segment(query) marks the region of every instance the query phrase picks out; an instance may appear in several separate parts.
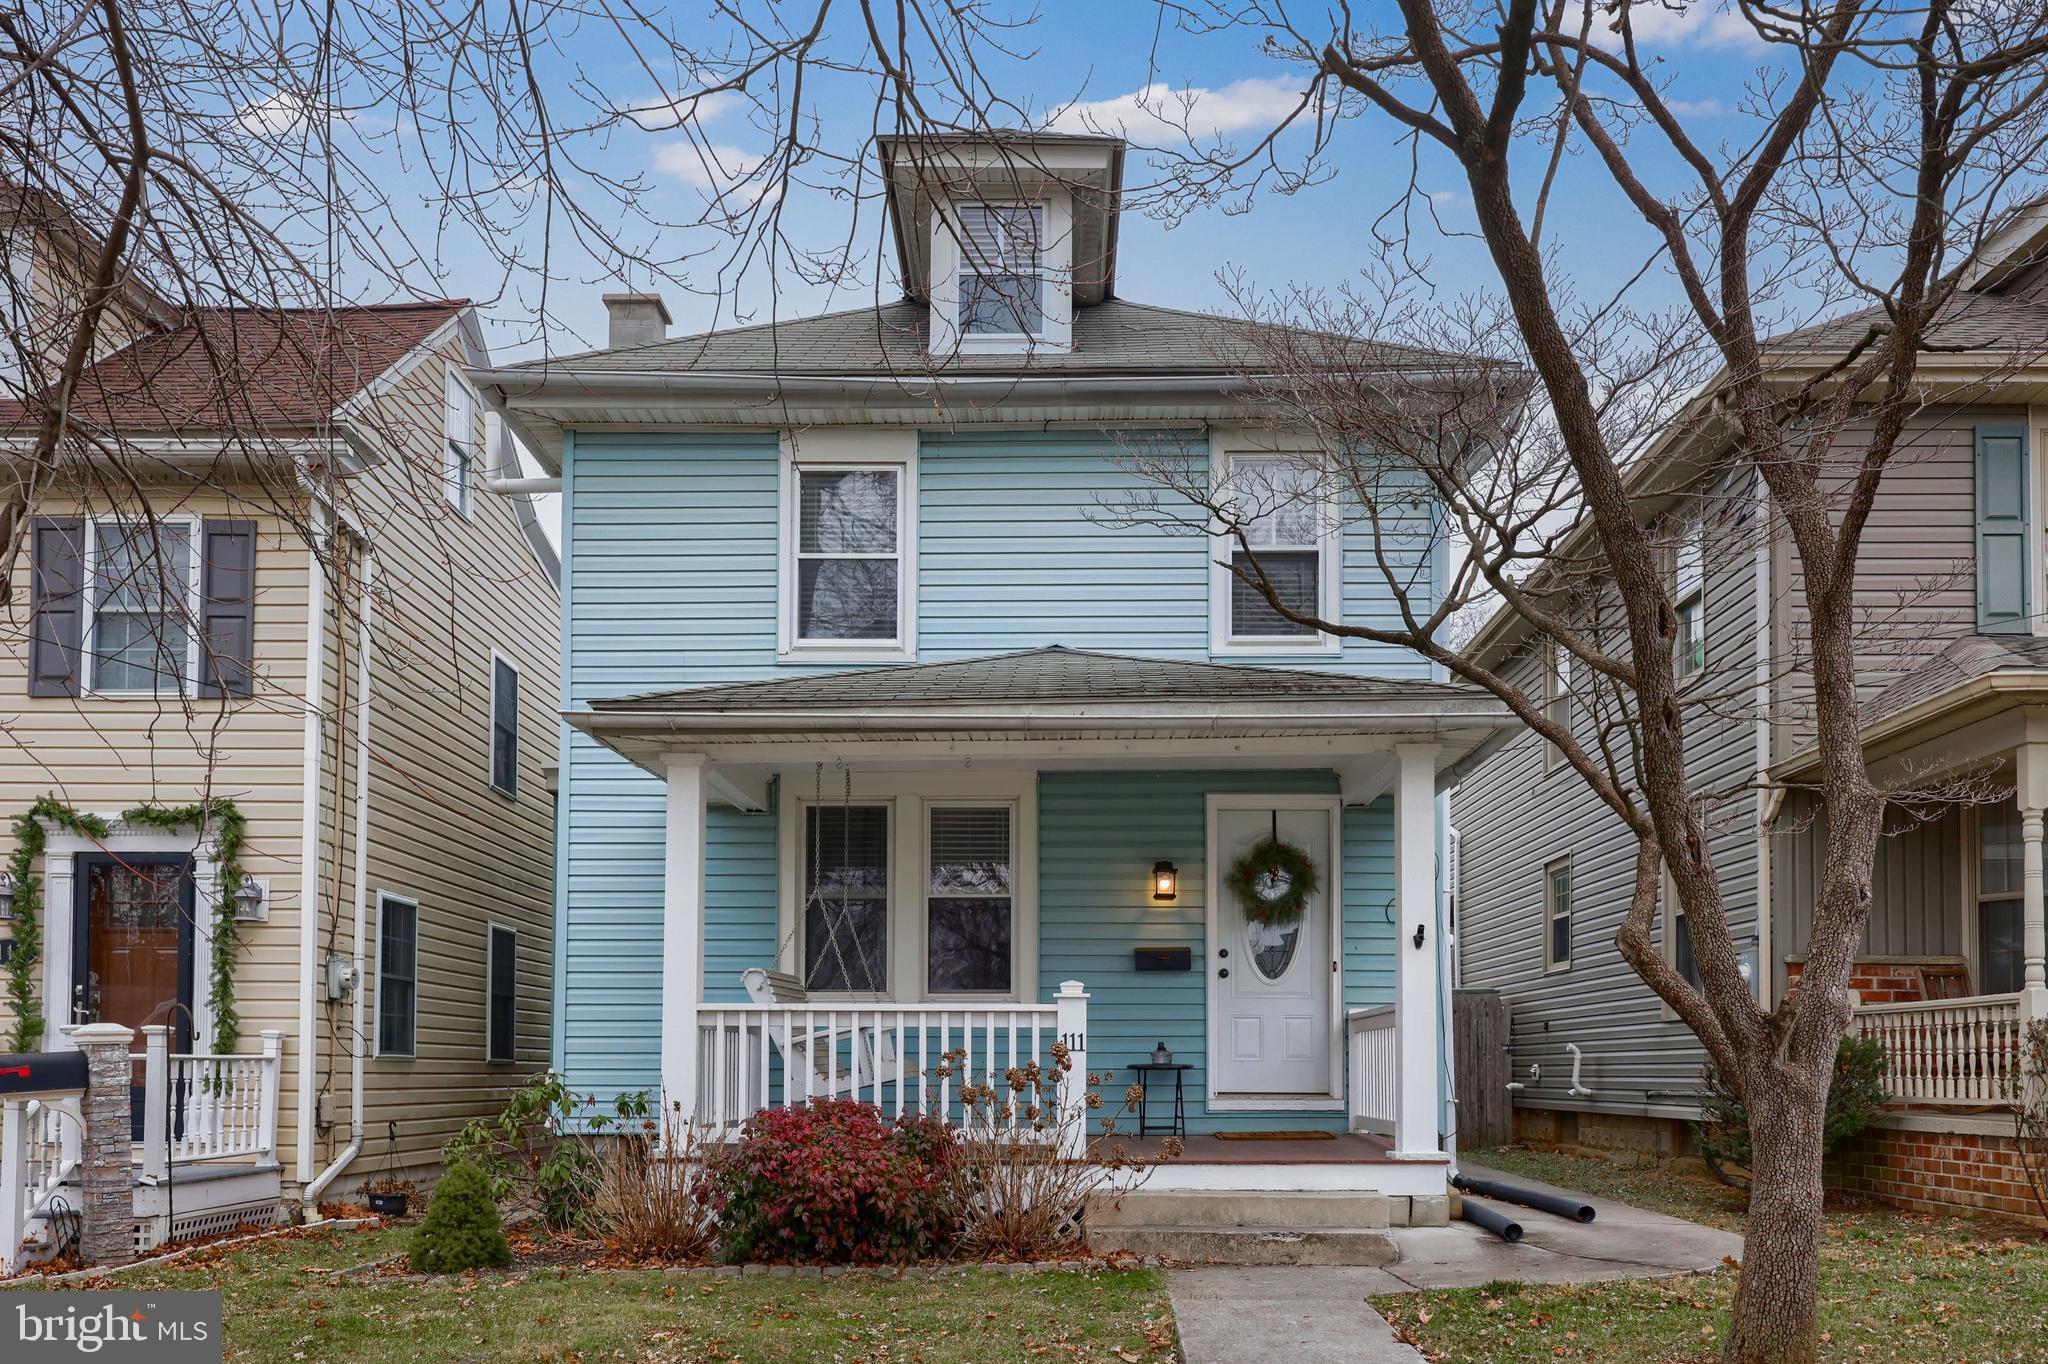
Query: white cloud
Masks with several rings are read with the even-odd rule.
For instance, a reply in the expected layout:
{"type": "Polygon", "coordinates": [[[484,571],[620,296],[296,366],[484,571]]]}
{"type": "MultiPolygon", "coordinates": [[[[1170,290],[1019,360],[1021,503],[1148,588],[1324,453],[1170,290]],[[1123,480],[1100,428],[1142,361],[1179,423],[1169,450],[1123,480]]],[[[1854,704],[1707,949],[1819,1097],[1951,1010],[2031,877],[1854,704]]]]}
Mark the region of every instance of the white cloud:
{"type": "Polygon", "coordinates": [[[716,120],[743,103],[741,95],[731,91],[716,91],[711,93],[656,96],[627,106],[618,112],[645,131],[664,131],[678,128],[687,122],[706,123],[716,120]]]}
{"type": "Polygon", "coordinates": [[[329,104],[311,92],[280,90],[238,111],[237,120],[249,132],[270,135],[300,134],[312,131],[316,122],[324,120],[335,126],[347,125],[355,117],[349,110],[329,104]]]}
{"type": "Polygon", "coordinates": [[[1432,205],[1440,209],[1456,205],[1466,201],[1466,196],[1463,192],[1455,190],[1441,190],[1437,191],[1426,191],[1424,195],[1432,205]]]}
{"type": "MultiPolygon", "coordinates": [[[[1683,47],[1738,49],[1761,49],[1765,45],[1750,22],[1726,0],[1694,0],[1676,8],[1669,8],[1660,0],[1644,0],[1629,5],[1627,10],[1638,49],[1659,49],[1683,47]]],[[[1620,38],[1605,20],[1595,22],[1592,37],[1604,46],[1619,48],[1620,38]]]]}
{"type": "Polygon", "coordinates": [[[768,159],[764,154],[751,153],[734,145],[677,141],[660,144],[654,149],[653,162],[656,170],[700,190],[709,198],[715,199],[729,194],[743,198],[761,198],[772,189],[773,185],[749,183],[768,159]]]}
{"type": "Polygon", "coordinates": [[[1731,106],[1717,98],[1695,99],[1670,99],[1665,101],[1667,109],[1678,116],[1710,117],[1723,116],[1733,112],[1731,106]]]}
{"type": "Polygon", "coordinates": [[[1299,106],[1303,93],[1298,83],[1286,78],[1245,78],[1214,89],[1152,84],[1117,98],[1073,103],[1056,110],[1045,125],[1053,131],[1123,133],[1144,136],[1177,135],[1182,127],[1198,140],[1277,125],[1299,106]]]}

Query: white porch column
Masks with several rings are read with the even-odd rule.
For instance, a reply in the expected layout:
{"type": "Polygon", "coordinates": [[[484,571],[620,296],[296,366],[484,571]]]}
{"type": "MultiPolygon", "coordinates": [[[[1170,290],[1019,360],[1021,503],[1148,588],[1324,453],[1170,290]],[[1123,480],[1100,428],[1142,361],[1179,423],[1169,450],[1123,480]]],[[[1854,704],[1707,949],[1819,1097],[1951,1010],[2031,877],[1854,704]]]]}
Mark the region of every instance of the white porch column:
{"type": "Polygon", "coordinates": [[[1439,749],[1433,744],[1396,745],[1395,807],[1396,1033],[1397,1052],[1394,1145],[1396,1155],[1435,1155],[1439,1150],[1438,1109],[1438,1062],[1440,987],[1437,950],[1435,761],[1439,749]]]}
{"type": "Polygon", "coordinates": [[[697,756],[676,756],[669,760],[667,771],[667,831],[663,928],[663,961],[661,1074],[663,1104],[680,1104],[685,1120],[696,1115],[698,1055],[697,1014],[702,995],[702,950],[706,876],[707,817],[704,761],[697,756]]]}
{"type": "Polygon", "coordinates": [[[2022,824],[2024,986],[2029,998],[2029,1017],[2042,1017],[2048,1000],[2048,905],[2044,905],[2044,808],[2048,808],[2048,743],[2020,744],[2016,756],[2017,795],[2022,824]]]}

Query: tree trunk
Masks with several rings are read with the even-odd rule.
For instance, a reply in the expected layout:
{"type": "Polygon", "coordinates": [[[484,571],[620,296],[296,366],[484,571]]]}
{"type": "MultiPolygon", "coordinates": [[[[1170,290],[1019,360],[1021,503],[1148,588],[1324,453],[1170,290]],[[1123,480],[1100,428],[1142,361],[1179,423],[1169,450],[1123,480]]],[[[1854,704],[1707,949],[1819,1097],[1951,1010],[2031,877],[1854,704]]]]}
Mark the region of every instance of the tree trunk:
{"type": "Polygon", "coordinates": [[[1768,1060],[1753,1072],[1744,1097],[1750,1120],[1752,1155],[1749,1226],[1724,1359],[1729,1364],[1805,1364],[1817,1356],[1818,1254],[1822,1227],[1825,1088],[1816,1103],[1801,1096],[1802,1078],[1778,1068],[1782,1063],[1768,1060]]]}

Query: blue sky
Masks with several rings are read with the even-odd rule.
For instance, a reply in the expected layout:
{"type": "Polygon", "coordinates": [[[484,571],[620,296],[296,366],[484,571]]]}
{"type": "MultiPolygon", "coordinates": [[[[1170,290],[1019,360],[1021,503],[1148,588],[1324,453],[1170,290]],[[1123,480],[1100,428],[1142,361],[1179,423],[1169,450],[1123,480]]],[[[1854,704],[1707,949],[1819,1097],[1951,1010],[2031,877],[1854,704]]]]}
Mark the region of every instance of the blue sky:
{"type": "MultiPolygon", "coordinates": [[[[1228,312],[1231,303],[1218,276],[1234,270],[1260,289],[1339,288],[1369,259],[1369,228],[1407,174],[1409,151],[1390,120],[1369,112],[1342,125],[1329,158],[1330,179],[1289,197],[1263,192],[1242,212],[1204,207],[1171,224],[1127,213],[1119,261],[1119,293],[1143,301],[1228,312]]],[[[1195,97],[1193,122],[1240,143],[1264,130],[1303,83],[1294,69],[1263,56],[1252,33],[1158,34],[1157,66],[1151,66],[1158,10],[1147,0],[1046,0],[1038,23],[1017,41],[1029,59],[992,62],[991,74],[1004,95],[1045,113],[1082,99],[1089,117],[1070,111],[1064,125],[1127,126],[1143,141],[1168,136],[1133,97],[1148,86],[1195,97]]],[[[1736,109],[1744,83],[1765,55],[1712,0],[1677,15],[1651,6],[1638,11],[1639,36],[1673,73],[1673,92],[1705,141],[1746,141],[1755,124],[1736,109]]],[[[1569,157],[1552,214],[1561,267],[1596,284],[1637,269],[1651,244],[1597,164],[1569,157]]],[[[717,302],[671,281],[654,283],[667,297],[680,333],[720,324],[862,305],[878,297],[871,251],[861,281],[834,291],[756,266],[717,302]]],[[[696,216],[703,199],[704,161],[685,134],[650,116],[647,127],[627,126],[592,153],[610,174],[643,175],[650,211],[674,222],[696,216]]],[[[1421,215],[1412,222],[1411,251],[1432,258],[1438,287],[1453,293],[1490,288],[1491,268],[1469,231],[1471,210],[1455,168],[1426,162],[1421,176],[1443,230],[1421,215]]],[[[489,299],[490,340],[499,359],[528,359],[541,353],[531,333],[537,295],[533,278],[504,280],[452,237],[441,244],[436,282],[448,294],[489,299]]],[[[549,304],[556,352],[575,351],[602,338],[600,293],[621,286],[618,274],[558,235],[549,304]]],[[[849,153],[869,130],[872,93],[864,79],[813,76],[808,99],[826,141],[849,153]]],[[[591,41],[563,53],[604,96],[623,105],[657,102],[690,86],[659,90],[646,72],[591,41]]],[[[762,153],[772,142],[736,101],[700,122],[695,133],[727,165],[762,153]]],[[[798,191],[788,205],[819,243],[845,232],[852,205],[821,193],[798,191]]],[[[659,245],[675,254],[716,246],[707,228],[676,229],[659,245]]],[[[1641,303],[1671,302],[1669,282],[1653,273],[1634,296],[1641,303]]],[[[690,285],[709,289],[714,274],[701,264],[684,268],[690,285]]],[[[859,232],[864,249],[877,240],[871,220],[859,232]]]]}

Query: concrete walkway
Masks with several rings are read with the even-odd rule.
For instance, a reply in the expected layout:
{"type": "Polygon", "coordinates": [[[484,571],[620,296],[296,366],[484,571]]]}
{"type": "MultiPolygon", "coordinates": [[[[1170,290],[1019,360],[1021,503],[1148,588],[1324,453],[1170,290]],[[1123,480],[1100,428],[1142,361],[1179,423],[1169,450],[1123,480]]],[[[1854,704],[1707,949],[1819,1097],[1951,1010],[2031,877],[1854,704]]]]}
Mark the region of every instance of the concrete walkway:
{"type": "MultiPolygon", "coordinates": [[[[1544,1283],[1585,1282],[1710,1270],[1741,1254],[1741,1236],[1608,1200],[1569,1194],[1596,1207],[1597,1218],[1590,1226],[1495,1202],[1524,1226],[1524,1240],[1512,1246],[1466,1222],[1442,1228],[1398,1228],[1390,1233],[1401,1255],[1386,1268],[1203,1268],[1173,1271],[1168,1283],[1186,1364],[1227,1364],[1269,1358],[1296,1364],[1413,1364],[1423,1356],[1394,1338],[1391,1328],[1365,1301],[1369,1295],[1425,1289],[1472,1287],[1496,1280],[1544,1283]]],[[[1461,1162],[1464,1173],[1563,1195],[1569,1191],[1461,1162]]]]}

